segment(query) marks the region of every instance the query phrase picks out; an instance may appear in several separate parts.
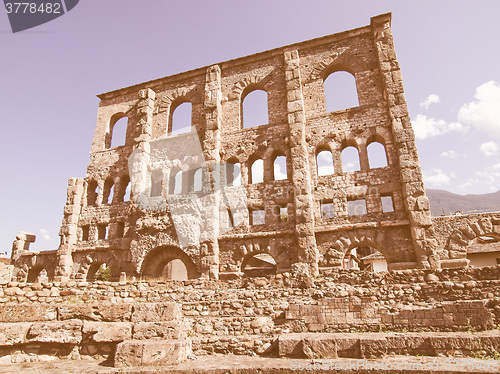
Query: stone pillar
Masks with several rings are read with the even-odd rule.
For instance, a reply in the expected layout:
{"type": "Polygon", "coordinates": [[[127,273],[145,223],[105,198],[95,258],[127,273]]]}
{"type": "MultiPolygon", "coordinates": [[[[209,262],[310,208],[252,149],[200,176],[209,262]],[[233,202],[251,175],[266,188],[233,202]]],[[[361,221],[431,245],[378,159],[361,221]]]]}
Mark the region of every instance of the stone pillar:
{"type": "Polygon", "coordinates": [[[292,268],[296,272],[304,272],[310,275],[315,276],[319,274],[318,267],[318,250],[316,244],[314,229],[313,201],[311,188],[312,184],[311,180],[309,158],[306,140],[306,125],[303,94],[300,73],[300,64],[298,50],[291,50],[284,53],[287,99],[288,120],[290,136],[292,178],[295,189],[294,197],[297,247],[297,256],[292,268]]]}
{"type": "Polygon", "coordinates": [[[138,134],[134,141],[134,155],[129,161],[130,174],[134,176],[134,181],[131,185],[131,189],[132,199],[135,200],[144,193],[149,196],[148,190],[150,187],[149,169],[150,165],[150,145],[152,130],[153,115],[155,104],[155,92],[150,89],[139,90],[138,97],[137,109],[132,119],[135,124],[138,134]]]}
{"type": "Polygon", "coordinates": [[[210,198],[210,203],[206,205],[209,208],[204,212],[207,219],[205,227],[207,236],[207,240],[200,245],[201,267],[201,275],[206,278],[215,279],[219,279],[219,247],[218,243],[220,216],[219,209],[223,187],[220,182],[224,168],[221,169],[220,158],[221,136],[220,132],[222,120],[222,93],[221,70],[218,65],[214,65],[207,68],[206,75],[204,106],[206,124],[205,137],[203,143],[204,158],[208,168],[210,179],[211,188],[214,193],[210,198]]]}
{"type": "Polygon", "coordinates": [[[35,242],[36,238],[35,234],[30,233],[21,231],[16,235],[16,239],[13,243],[11,257],[13,265],[17,259],[21,256],[23,252],[28,251],[30,244],[35,242]]]}
{"type": "Polygon", "coordinates": [[[370,169],[368,155],[366,146],[365,147],[365,144],[359,146],[359,154],[360,166],[360,170],[365,171],[370,169]]]}
{"type": "Polygon", "coordinates": [[[73,249],[78,240],[78,222],[82,207],[84,192],[84,178],[70,178],[68,183],[67,196],[67,201],[64,210],[63,219],[59,234],[61,238],[61,242],[57,252],[58,259],[58,263],[54,273],[54,280],[62,282],[68,281],[72,272],[73,263],[72,254],[73,249]]]}
{"type": "Polygon", "coordinates": [[[391,29],[391,17],[389,13],[371,18],[371,26],[373,31],[375,47],[378,58],[384,92],[388,105],[388,111],[392,126],[393,137],[399,161],[401,182],[406,211],[409,216],[412,239],[415,250],[416,258],[419,267],[426,269],[436,269],[440,267],[439,257],[437,253],[438,245],[432,225],[429,201],[426,195],[416,147],[414,134],[411,124],[403,88],[401,71],[396,56],[391,29]]]}

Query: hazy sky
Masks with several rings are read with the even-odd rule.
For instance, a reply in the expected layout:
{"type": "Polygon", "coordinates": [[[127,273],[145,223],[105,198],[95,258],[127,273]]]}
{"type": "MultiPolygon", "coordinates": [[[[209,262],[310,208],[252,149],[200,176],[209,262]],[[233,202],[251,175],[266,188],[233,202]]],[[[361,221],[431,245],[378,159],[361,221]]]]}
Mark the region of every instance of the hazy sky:
{"type": "Polygon", "coordinates": [[[68,177],[85,177],[99,99],[94,95],[130,85],[297,42],[370,24],[370,16],[392,12],[392,25],[398,58],[402,69],[406,96],[418,141],[418,148],[427,187],[445,189],[458,193],[486,193],[500,189],[500,22],[500,0],[405,1],[269,0],[264,1],[124,0],[82,0],[71,12],[51,22],[28,31],[12,34],[5,11],[0,10],[0,44],[2,48],[0,67],[0,99],[1,125],[0,148],[1,198],[0,251],[10,251],[16,233],[22,229],[38,235],[33,250],[57,249],[68,177]]]}

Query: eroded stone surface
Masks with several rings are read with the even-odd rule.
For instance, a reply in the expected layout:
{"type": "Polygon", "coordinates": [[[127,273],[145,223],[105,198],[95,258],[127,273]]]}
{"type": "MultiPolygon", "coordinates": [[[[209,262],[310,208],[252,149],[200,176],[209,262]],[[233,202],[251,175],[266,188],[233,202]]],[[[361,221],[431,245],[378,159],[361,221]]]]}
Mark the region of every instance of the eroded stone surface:
{"type": "Polygon", "coordinates": [[[89,322],[85,321],[83,325],[82,333],[88,335],[92,341],[97,342],[119,342],[133,338],[132,337],[132,324],[124,322],[117,322],[113,323],[109,322],[89,322]]]}
{"type": "Polygon", "coordinates": [[[132,316],[131,318],[132,322],[156,322],[171,321],[179,319],[181,317],[180,310],[178,304],[174,303],[144,303],[142,304],[137,304],[133,306],[132,316]]]}
{"type": "Polygon", "coordinates": [[[52,321],[57,319],[57,312],[54,306],[32,303],[34,304],[6,305],[0,303],[0,322],[24,322],[47,321],[52,321]]]}
{"type": "Polygon", "coordinates": [[[66,321],[62,322],[56,322],[34,323],[31,326],[27,334],[27,340],[31,342],[57,343],[66,344],[66,343],[73,344],[79,344],[82,339],[82,327],[83,323],[80,321],[66,321]]]}
{"type": "Polygon", "coordinates": [[[132,340],[123,342],[117,345],[114,363],[116,367],[126,367],[157,366],[176,365],[186,360],[191,353],[191,341],[187,339],[173,341],[171,340],[154,340],[148,341],[132,340]]]}
{"type": "Polygon", "coordinates": [[[29,329],[31,325],[30,323],[0,323],[0,346],[8,346],[25,343],[26,337],[29,329]]]}

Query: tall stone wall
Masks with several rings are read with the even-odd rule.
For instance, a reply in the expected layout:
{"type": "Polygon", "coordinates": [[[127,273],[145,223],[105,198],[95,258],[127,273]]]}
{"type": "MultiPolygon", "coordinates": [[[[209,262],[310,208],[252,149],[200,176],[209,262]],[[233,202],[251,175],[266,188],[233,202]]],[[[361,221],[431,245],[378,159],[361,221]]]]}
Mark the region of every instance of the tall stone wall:
{"type": "Polygon", "coordinates": [[[404,93],[400,68],[396,57],[390,25],[390,14],[372,17],[370,25],[185,72],[99,95],[97,120],[86,177],[70,179],[59,248],[56,253],[29,253],[19,238],[13,256],[16,280],[24,280],[46,266],[51,280],[92,280],[100,266],[109,267],[113,281],[125,278],[159,278],[168,273],[165,269],[175,261],[180,261],[188,278],[230,279],[244,275],[247,266],[259,264],[272,273],[291,272],[317,277],[321,268],[341,268],[354,249],[362,247],[377,250],[386,258],[389,270],[415,268],[432,269],[467,266],[465,239],[455,232],[451,243],[441,236],[446,230],[438,229],[431,218],[404,93]],[[358,106],[329,112],[324,81],[339,72],[350,74],[358,100],[358,106]],[[249,128],[245,122],[244,102],[256,90],[267,96],[267,122],[249,128]],[[177,134],[175,112],[182,105],[191,105],[191,121],[184,133],[177,134]],[[374,168],[369,149],[374,144],[381,147],[387,165],[374,168]],[[349,147],[356,152],[360,170],[349,171],[342,154],[349,147]],[[331,170],[327,174],[320,170],[320,154],[324,152],[331,156],[331,170]],[[116,147],[116,129],[125,120],[125,143],[116,147]],[[285,157],[285,164],[276,169],[276,157],[285,157]],[[382,199],[389,199],[393,207],[385,209],[382,199]]]}

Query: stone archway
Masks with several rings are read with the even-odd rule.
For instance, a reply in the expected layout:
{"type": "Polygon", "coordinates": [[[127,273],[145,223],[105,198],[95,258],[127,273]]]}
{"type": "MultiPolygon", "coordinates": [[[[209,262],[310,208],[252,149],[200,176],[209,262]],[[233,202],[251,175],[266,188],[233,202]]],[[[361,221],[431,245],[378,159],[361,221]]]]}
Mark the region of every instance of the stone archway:
{"type": "Polygon", "coordinates": [[[47,270],[42,266],[36,266],[29,269],[27,274],[27,278],[26,282],[29,283],[37,283],[49,280],[47,270]]]}
{"type": "Polygon", "coordinates": [[[150,251],[144,259],[141,268],[141,277],[154,279],[161,278],[165,279],[178,280],[198,278],[199,274],[193,261],[187,254],[178,248],[173,246],[162,246],[150,251]]]}
{"type": "MultiPolygon", "coordinates": [[[[249,259],[256,258],[256,262],[260,262],[261,267],[275,267],[274,273],[280,273],[285,271],[289,271],[291,264],[290,260],[289,247],[282,243],[279,244],[273,241],[255,241],[239,245],[233,253],[233,259],[237,268],[243,273],[249,259]],[[262,258],[254,257],[258,255],[262,255],[262,258]],[[266,259],[265,255],[269,256],[272,260],[272,261],[268,258],[266,259]],[[266,262],[270,266],[265,265],[262,261],[266,262]]],[[[254,267],[259,267],[259,265],[254,262],[254,267]]]]}
{"type": "Polygon", "coordinates": [[[57,262],[57,258],[51,250],[50,253],[39,253],[28,256],[26,255],[19,258],[16,264],[16,268],[20,269],[14,274],[14,278],[19,281],[33,283],[41,281],[52,281],[54,278],[54,274],[57,262]]]}
{"type": "Polygon", "coordinates": [[[253,252],[246,255],[242,262],[241,267],[241,271],[245,277],[257,277],[264,276],[275,275],[277,271],[277,265],[276,261],[269,253],[263,252],[257,253],[253,252]]]}
{"type": "Polygon", "coordinates": [[[462,216],[465,222],[452,232],[448,238],[445,248],[440,254],[441,266],[445,268],[452,267],[460,267],[469,265],[469,259],[467,259],[467,254],[469,246],[477,237],[488,236],[498,237],[498,218],[492,217],[462,216]]]}

